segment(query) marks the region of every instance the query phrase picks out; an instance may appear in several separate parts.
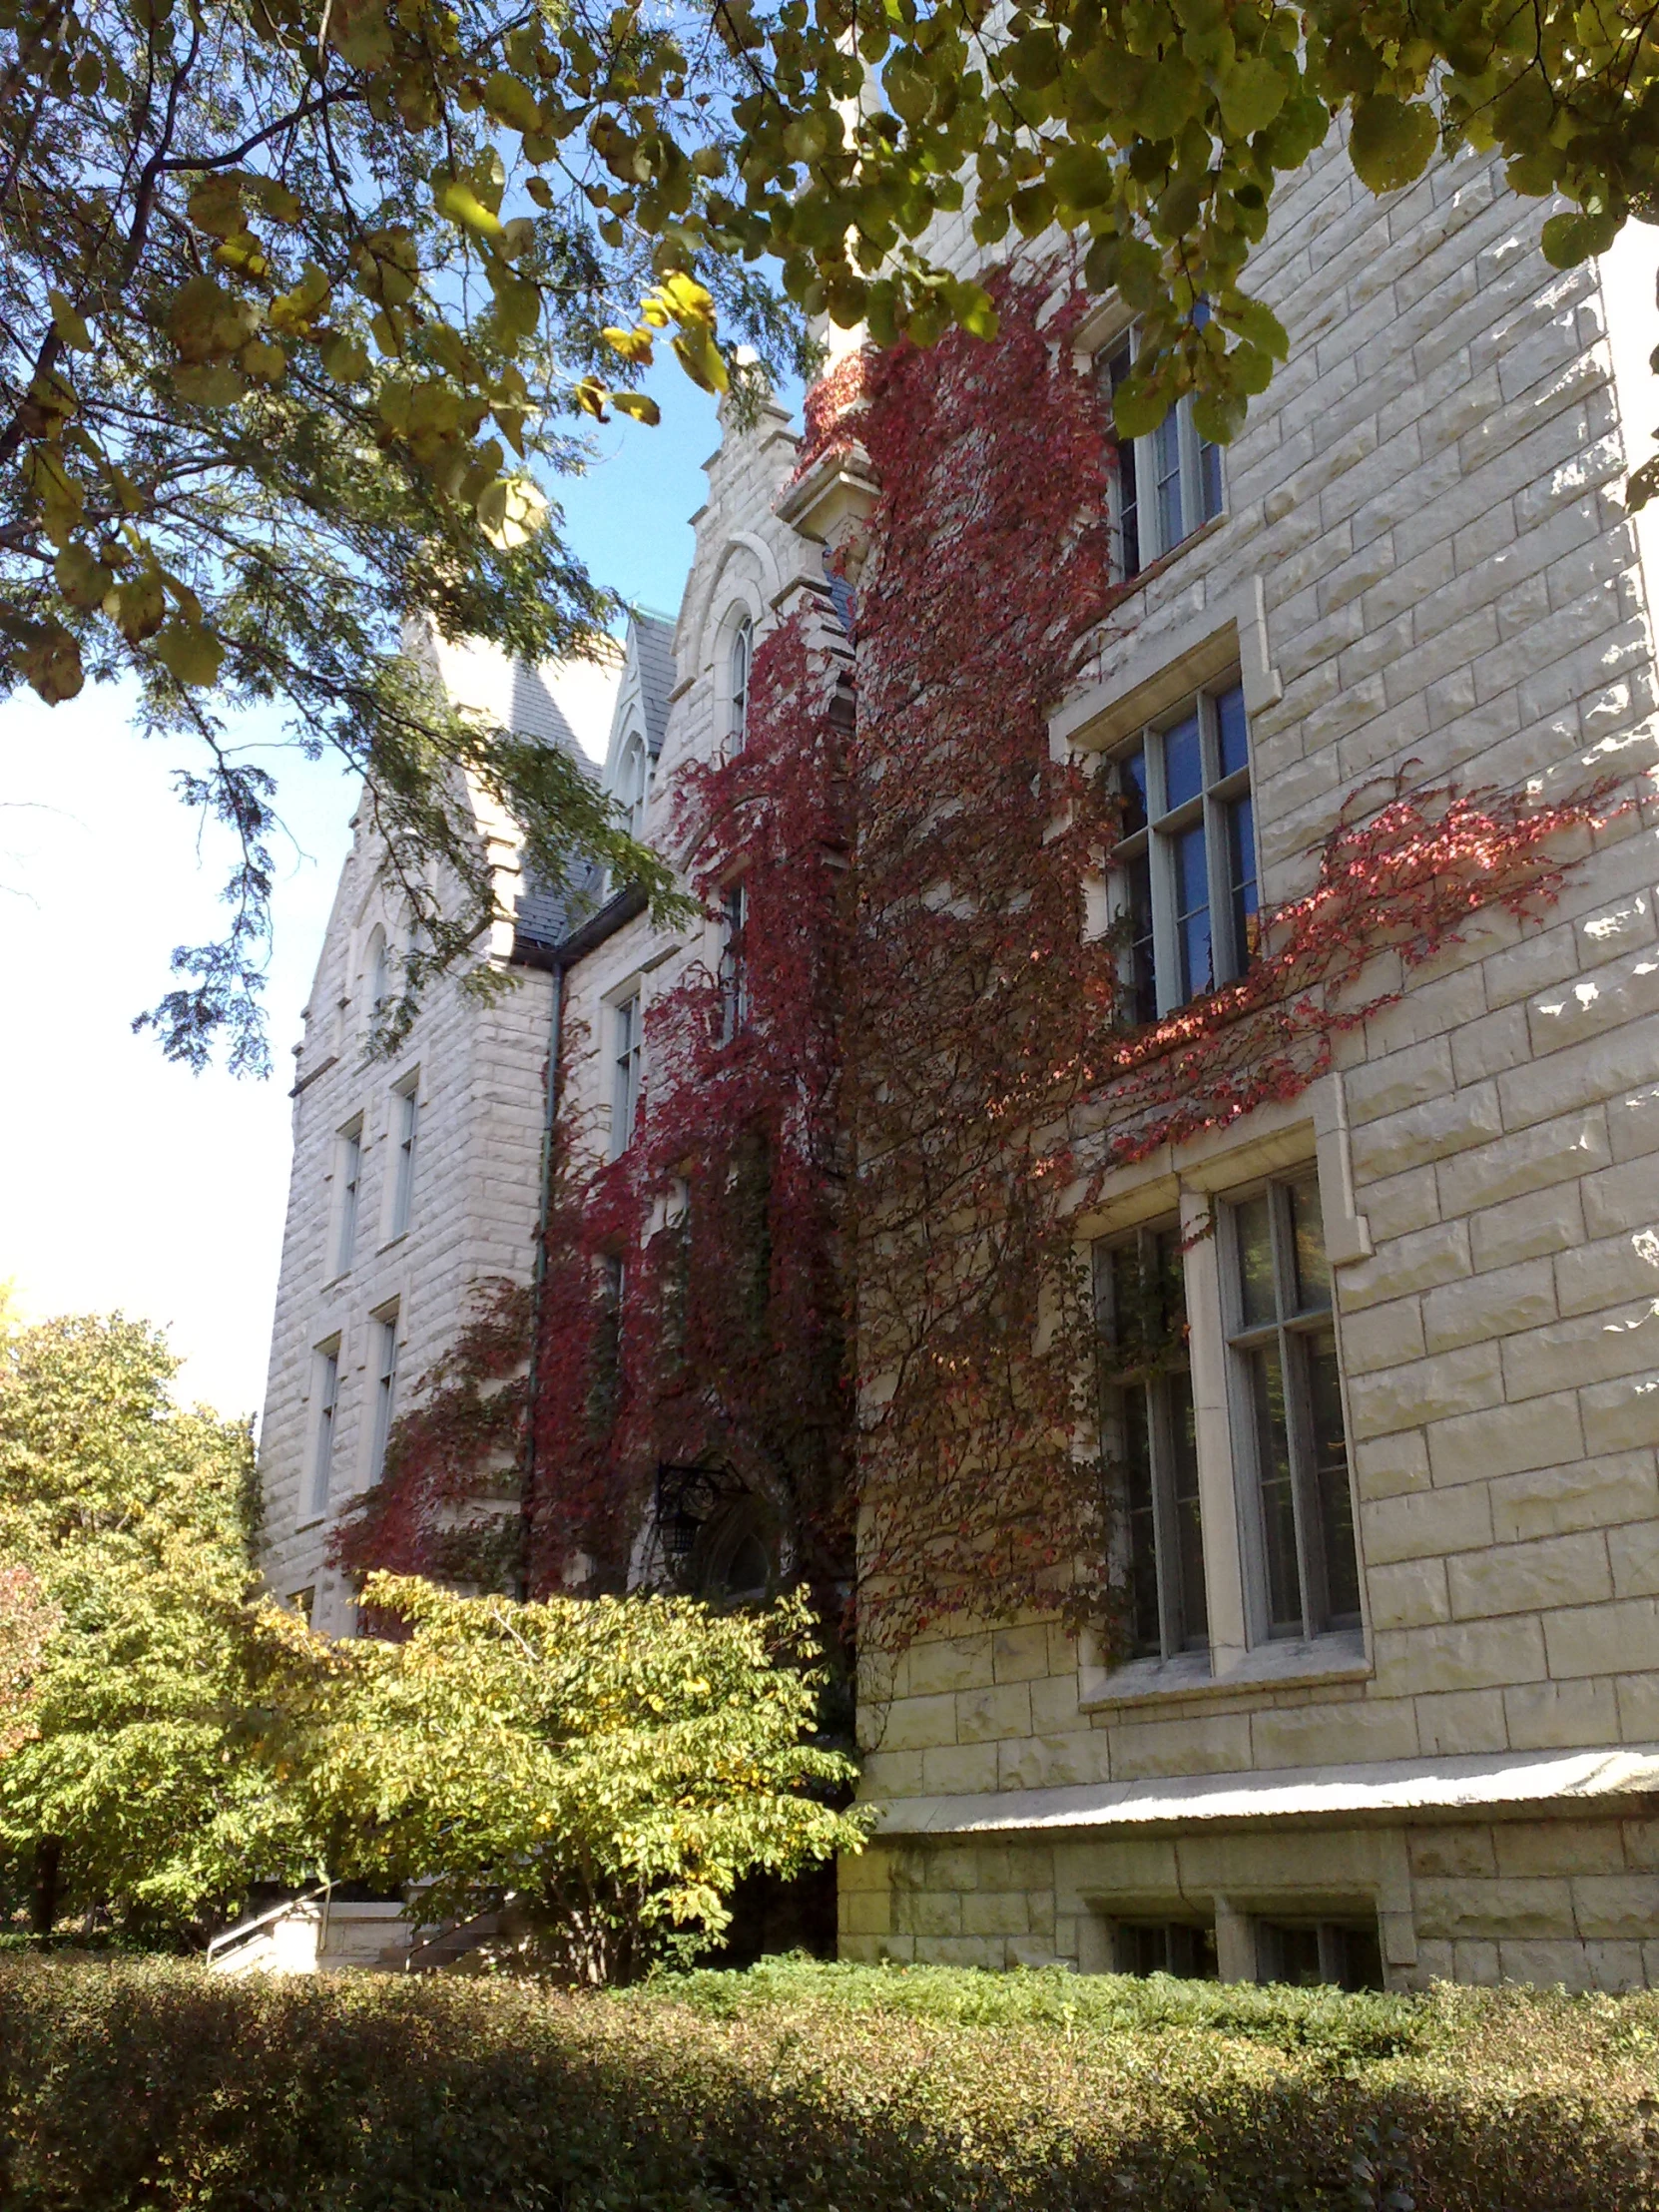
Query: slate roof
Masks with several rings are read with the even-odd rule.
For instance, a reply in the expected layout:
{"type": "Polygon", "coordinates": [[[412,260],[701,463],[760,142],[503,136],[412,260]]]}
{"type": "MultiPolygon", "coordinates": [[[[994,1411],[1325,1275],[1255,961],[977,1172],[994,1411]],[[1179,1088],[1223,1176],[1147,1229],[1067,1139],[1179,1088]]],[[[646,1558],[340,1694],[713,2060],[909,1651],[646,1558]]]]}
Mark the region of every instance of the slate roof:
{"type": "Polygon", "coordinates": [[[636,610],[631,618],[638,658],[648,747],[653,760],[658,756],[665,736],[669,700],[675,686],[676,670],[674,651],[676,619],[643,610],[636,610]]]}

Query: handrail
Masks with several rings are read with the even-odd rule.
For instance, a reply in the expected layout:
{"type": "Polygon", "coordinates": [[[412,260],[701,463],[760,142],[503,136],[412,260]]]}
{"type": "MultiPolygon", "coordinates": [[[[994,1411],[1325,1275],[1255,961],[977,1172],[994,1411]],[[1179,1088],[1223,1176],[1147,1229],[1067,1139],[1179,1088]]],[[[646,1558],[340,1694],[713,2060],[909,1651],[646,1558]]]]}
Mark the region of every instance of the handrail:
{"type": "Polygon", "coordinates": [[[263,1929],[281,1919],[296,1907],[330,1897],[333,1883],[326,1882],[295,1898],[283,1901],[253,1920],[240,1924],[210,1940],[205,1955],[210,1964],[218,1954],[241,1944],[263,1929]]]}
{"type": "Polygon", "coordinates": [[[454,1923],[418,1944],[412,1944],[404,1959],[403,1971],[414,1971],[414,1962],[422,1953],[439,1945],[481,1922],[498,1915],[503,1907],[497,1906],[483,1909],[459,1923],[454,1923]]]}

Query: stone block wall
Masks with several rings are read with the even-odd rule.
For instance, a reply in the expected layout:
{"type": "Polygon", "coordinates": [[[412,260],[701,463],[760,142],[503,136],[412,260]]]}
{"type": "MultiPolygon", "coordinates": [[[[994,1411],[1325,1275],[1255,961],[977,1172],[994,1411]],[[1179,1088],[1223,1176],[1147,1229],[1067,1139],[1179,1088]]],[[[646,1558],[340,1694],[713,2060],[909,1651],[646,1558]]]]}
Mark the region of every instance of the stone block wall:
{"type": "MultiPolygon", "coordinates": [[[[486,1005],[466,994],[457,975],[432,984],[409,1036],[390,1060],[370,1057],[367,946],[377,923],[399,944],[398,914],[378,877],[379,850],[366,825],[359,825],[329,922],[296,1059],[293,1160],[260,1452],[266,1580],[283,1601],[312,1590],[314,1624],[332,1633],[352,1632],[355,1604],[322,1558],[339,1505],[373,1481],[376,1317],[395,1305],[398,1334],[397,1407],[407,1408],[424,1374],[453,1346],[479,1286],[498,1276],[527,1281],[533,1261],[551,1011],[550,977],[519,969],[506,996],[486,1005]],[[419,1114],[409,1226],[392,1236],[391,1195],[398,1146],[397,1093],[415,1079],[419,1114]],[[339,1372],[328,1503],[318,1512],[312,1491],[320,1416],[320,1346],[338,1338],[339,1372]],[[363,1127],[353,1265],[337,1272],[342,1131],[358,1116],[363,1127]]],[[[501,961],[511,944],[506,934],[482,956],[501,961]]]]}
{"type": "MultiPolygon", "coordinates": [[[[1594,267],[1555,273],[1536,251],[1537,220],[1482,162],[1438,166],[1406,194],[1374,201],[1332,146],[1289,185],[1253,272],[1292,337],[1292,356],[1226,456],[1226,514],[1113,610],[1077,692],[1056,704],[1056,741],[1080,755],[1127,733],[1111,713],[1235,629],[1246,688],[1265,896],[1303,891],[1342,809],[1374,778],[1574,793],[1605,772],[1630,776],[1638,805],[1562,849],[1575,866],[1542,924],[1486,912],[1408,977],[1390,955],[1374,960],[1361,987],[1399,998],[1339,1045],[1337,1071],[1309,1096],[1123,1171],[1080,1237],[1191,1209],[1264,1169],[1318,1160],[1328,1226],[1344,1222],[1336,1298],[1365,1605],[1364,1634],[1287,1647],[1216,1644],[1211,1665],[1115,1675],[1049,1622],[937,1638],[912,1648],[865,1700],[865,1794],[889,1806],[893,1843],[843,1871],[847,1950],[1002,1965],[1039,1955],[1100,1962],[1086,1932],[1147,1889],[1119,1845],[1034,1842],[904,1840],[998,1794],[1659,1743],[1659,857],[1653,800],[1655,641],[1641,556],[1617,496],[1624,469],[1644,451],[1649,390],[1617,389],[1607,323],[1622,308],[1594,267]]],[[[1659,1912],[1641,1823],[1493,1819],[1484,1824],[1396,1832],[1383,1924],[1389,1975],[1639,1983],[1654,1970],[1659,1912]]],[[[1333,1882],[1330,1845],[1303,1829],[1237,1840],[1207,1874],[1181,1877],[1224,1903],[1333,1882]]]]}

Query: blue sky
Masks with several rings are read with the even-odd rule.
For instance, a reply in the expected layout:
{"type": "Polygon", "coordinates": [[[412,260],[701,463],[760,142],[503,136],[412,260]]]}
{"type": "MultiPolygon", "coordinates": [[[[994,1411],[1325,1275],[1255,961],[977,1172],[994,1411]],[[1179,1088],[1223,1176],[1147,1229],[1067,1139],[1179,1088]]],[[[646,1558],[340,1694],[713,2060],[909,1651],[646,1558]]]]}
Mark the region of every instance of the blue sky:
{"type": "MultiPolygon", "coordinates": [[[[189,754],[135,737],[122,693],[102,688],[52,710],[25,696],[0,706],[0,1025],[9,1077],[0,1092],[0,1284],[10,1279],[26,1315],[118,1310],[162,1324],[185,1361],[180,1393],[243,1415],[261,1404],[288,1172],[290,1054],[326,920],[354,794],[337,768],[273,751],[289,836],[280,847],[270,1007],[276,1075],[265,1084],[171,1067],[130,1022],[166,990],[171,947],[213,934],[227,848],[172,797],[170,774],[189,754]]],[[[671,367],[653,380],[664,418],[657,430],[622,421],[596,429],[592,473],[557,487],[569,539],[598,579],[655,610],[676,610],[694,542],[688,519],[705,497],[701,465],[718,441],[713,402],[671,367]]]]}

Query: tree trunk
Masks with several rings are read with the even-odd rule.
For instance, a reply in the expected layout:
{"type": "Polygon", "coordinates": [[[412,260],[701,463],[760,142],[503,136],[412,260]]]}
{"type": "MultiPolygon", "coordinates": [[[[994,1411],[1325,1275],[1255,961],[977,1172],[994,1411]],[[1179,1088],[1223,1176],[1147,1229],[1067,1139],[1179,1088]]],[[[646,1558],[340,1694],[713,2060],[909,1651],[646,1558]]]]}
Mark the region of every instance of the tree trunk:
{"type": "Polygon", "coordinates": [[[31,1931],[37,1937],[50,1937],[57,1920],[60,1883],[61,1840],[55,1837],[40,1837],[34,1847],[31,1931]]]}

